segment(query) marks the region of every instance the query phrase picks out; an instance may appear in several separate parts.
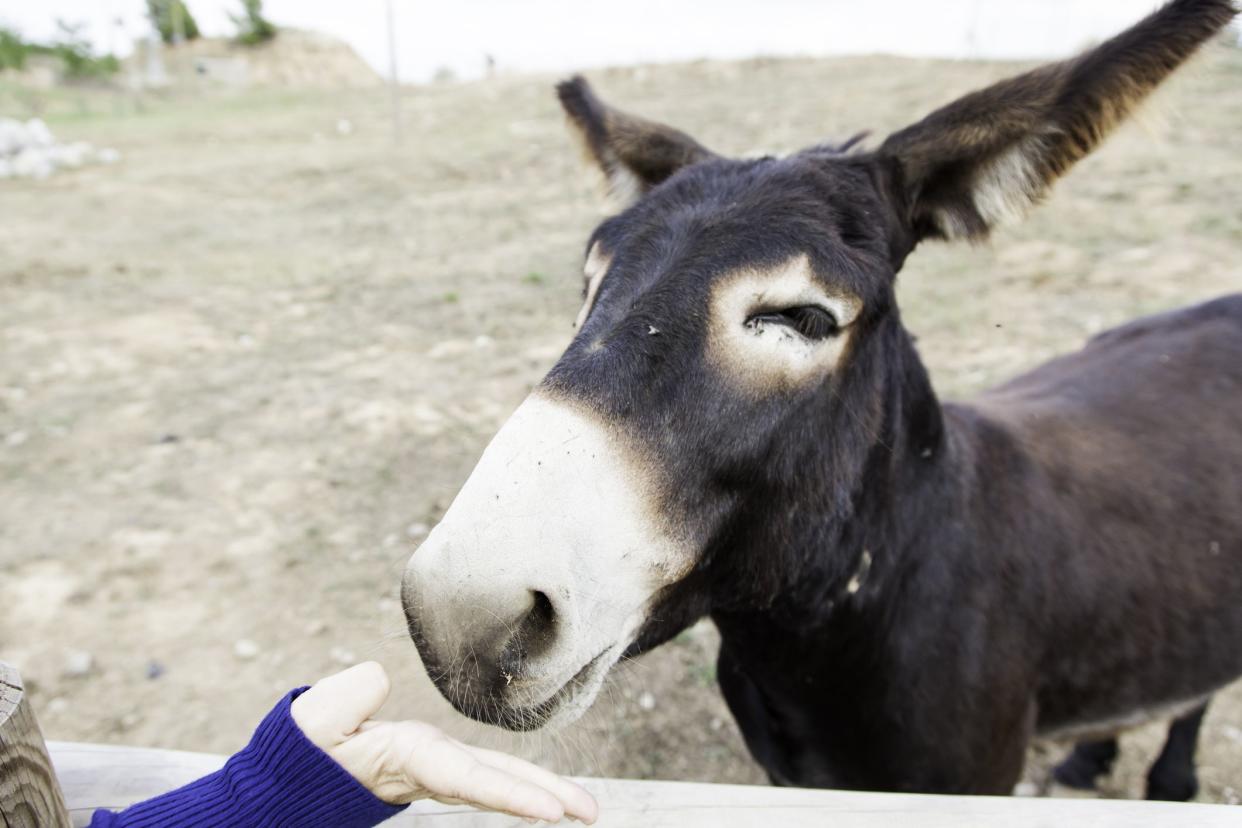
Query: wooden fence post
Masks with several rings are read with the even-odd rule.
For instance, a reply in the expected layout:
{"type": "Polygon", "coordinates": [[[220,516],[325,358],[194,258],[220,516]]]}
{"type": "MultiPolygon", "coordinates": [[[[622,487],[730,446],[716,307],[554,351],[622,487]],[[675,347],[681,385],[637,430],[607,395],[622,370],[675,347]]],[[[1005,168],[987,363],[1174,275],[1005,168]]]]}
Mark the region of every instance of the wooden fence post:
{"type": "Polygon", "coordinates": [[[41,828],[47,826],[66,828],[71,824],[62,794],[32,708],[17,670],[4,662],[0,662],[0,828],[41,828]]]}

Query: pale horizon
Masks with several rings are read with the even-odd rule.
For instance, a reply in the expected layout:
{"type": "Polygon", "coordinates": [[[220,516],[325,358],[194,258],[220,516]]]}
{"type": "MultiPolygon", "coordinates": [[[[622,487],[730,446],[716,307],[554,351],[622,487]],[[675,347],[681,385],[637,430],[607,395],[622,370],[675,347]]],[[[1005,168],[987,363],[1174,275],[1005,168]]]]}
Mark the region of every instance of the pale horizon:
{"type": "MultiPolygon", "coordinates": [[[[905,0],[879,0],[863,5],[847,0],[720,0],[710,3],[699,0],[634,0],[624,5],[587,0],[478,0],[430,5],[412,0],[394,0],[400,78],[406,82],[427,81],[443,70],[463,79],[483,75],[489,55],[500,72],[554,72],[630,64],[775,56],[818,56],[871,53],[926,57],[1013,59],[1045,59],[1069,55],[1120,30],[1161,4],[1153,0],[944,0],[935,4],[905,0]]],[[[85,32],[98,50],[128,54],[133,41],[149,32],[143,0],[45,0],[40,3],[0,0],[0,25],[12,26],[31,38],[52,38],[57,17],[85,24],[85,32]]],[[[346,41],[380,74],[387,75],[389,58],[384,0],[342,3],[337,0],[267,0],[264,12],[278,25],[323,32],[346,41]]],[[[230,36],[235,30],[227,14],[241,7],[237,0],[189,0],[187,4],[206,36],[230,36]]]]}

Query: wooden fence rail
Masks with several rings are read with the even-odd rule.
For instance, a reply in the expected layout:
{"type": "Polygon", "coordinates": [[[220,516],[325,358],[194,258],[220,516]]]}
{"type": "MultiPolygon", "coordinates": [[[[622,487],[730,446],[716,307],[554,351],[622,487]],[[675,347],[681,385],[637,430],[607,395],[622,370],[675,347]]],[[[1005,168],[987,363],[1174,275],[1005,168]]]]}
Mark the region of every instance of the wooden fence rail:
{"type": "MultiPolygon", "coordinates": [[[[601,803],[600,828],[1237,828],[1242,827],[1242,808],[1232,806],[1072,799],[933,796],[605,779],[580,779],[601,803]]],[[[15,671],[1,674],[5,701],[0,707],[0,827],[86,825],[97,808],[117,809],[172,789],[220,768],[226,757],[180,751],[50,742],[45,753],[32,719],[22,727],[23,741],[10,741],[10,734],[17,732],[2,711],[19,707],[22,697],[15,671]],[[23,776],[10,776],[10,768],[20,768],[23,776]],[[56,784],[68,803],[68,817],[56,784]],[[48,754],[56,775],[49,771],[48,754]]],[[[525,823],[514,818],[422,801],[384,825],[390,828],[525,828],[525,823]]]]}

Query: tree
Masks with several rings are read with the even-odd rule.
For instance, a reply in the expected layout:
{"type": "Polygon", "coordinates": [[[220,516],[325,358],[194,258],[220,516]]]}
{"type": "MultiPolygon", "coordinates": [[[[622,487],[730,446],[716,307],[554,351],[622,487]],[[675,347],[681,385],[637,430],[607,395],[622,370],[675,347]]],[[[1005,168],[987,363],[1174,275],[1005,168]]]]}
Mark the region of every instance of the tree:
{"type": "Polygon", "coordinates": [[[62,63],[64,76],[75,80],[105,78],[118,72],[121,64],[113,54],[96,57],[90,43],[82,34],[84,23],[73,23],[57,18],[57,38],[50,43],[27,41],[15,30],[0,28],[0,71],[7,69],[21,70],[25,67],[30,56],[43,56],[58,59],[62,63]]]}
{"type": "Polygon", "coordinates": [[[165,43],[173,43],[177,34],[178,22],[180,22],[181,33],[186,40],[193,40],[200,36],[196,22],[186,6],[183,0],[147,0],[148,16],[165,43]]]}
{"type": "Polygon", "coordinates": [[[273,39],[277,33],[275,25],[265,18],[262,13],[262,0],[241,0],[243,11],[242,15],[229,14],[238,29],[237,41],[245,45],[256,45],[273,39]]]}
{"type": "Polygon", "coordinates": [[[10,29],[0,28],[0,71],[8,68],[19,70],[24,68],[29,52],[29,47],[18,33],[10,29]]]}

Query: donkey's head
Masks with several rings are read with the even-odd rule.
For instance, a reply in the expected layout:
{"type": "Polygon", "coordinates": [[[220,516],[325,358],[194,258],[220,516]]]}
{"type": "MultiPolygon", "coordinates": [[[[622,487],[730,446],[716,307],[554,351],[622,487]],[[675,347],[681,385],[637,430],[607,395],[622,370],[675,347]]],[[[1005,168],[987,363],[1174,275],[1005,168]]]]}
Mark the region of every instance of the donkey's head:
{"type": "Polygon", "coordinates": [[[1038,201],[1053,181],[1098,144],[1137,102],[1233,15],[1229,2],[1180,1],[1083,57],[1028,73],[961,99],[867,151],[820,146],[783,158],[733,160],[719,156],[683,133],[609,108],[578,78],[558,88],[571,123],[625,207],[598,227],[585,248],[585,297],[575,338],[551,371],[495,437],[445,516],[410,562],[403,589],[411,633],[438,688],[465,714],[518,730],[572,717],[584,710],[617,659],[661,643],[707,612],[826,600],[849,581],[863,559],[862,516],[889,508],[899,482],[916,475],[941,449],[940,410],[894,305],[894,277],[908,253],[925,237],[982,239],[996,223],[1038,201]]]}

